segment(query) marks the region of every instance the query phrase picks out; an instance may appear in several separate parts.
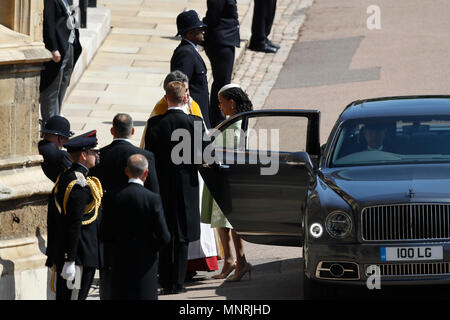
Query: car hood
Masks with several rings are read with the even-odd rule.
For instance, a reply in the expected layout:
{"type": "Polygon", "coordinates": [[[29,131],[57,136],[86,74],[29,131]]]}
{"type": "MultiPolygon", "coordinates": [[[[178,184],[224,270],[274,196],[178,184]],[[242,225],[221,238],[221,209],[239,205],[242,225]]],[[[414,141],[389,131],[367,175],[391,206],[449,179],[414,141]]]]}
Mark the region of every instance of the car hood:
{"type": "Polygon", "coordinates": [[[373,204],[386,203],[433,202],[450,202],[450,164],[429,164],[427,165],[405,165],[383,166],[371,166],[344,168],[329,169],[324,175],[325,181],[339,194],[351,204],[357,203],[365,206],[373,204]]]}

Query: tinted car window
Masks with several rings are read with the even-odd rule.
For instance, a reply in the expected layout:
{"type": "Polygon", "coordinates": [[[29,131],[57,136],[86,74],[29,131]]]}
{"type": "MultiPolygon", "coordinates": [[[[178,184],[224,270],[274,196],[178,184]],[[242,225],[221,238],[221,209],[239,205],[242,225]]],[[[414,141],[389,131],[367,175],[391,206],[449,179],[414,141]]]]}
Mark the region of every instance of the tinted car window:
{"type": "Polygon", "coordinates": [[[433,117],[410,118],[406,117],[386,118],[378,118],[347,120],[342,124],[332,153],[331,166],[371,165],[382,164],[450,162],[450,117],[437,115],[433,117]]]}

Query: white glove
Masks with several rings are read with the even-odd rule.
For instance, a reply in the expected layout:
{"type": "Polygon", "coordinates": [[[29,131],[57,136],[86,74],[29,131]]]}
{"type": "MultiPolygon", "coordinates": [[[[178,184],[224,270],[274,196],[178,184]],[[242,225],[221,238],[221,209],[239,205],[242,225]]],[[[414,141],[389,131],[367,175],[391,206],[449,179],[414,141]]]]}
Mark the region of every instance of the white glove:
{"type": "Polygon", "coordinates": [[[73,261],[69,262],[65,262],[61,275],[65,280],[73,281],[75,279],[76,271],[75,266],[75,262],[73,261]]]}

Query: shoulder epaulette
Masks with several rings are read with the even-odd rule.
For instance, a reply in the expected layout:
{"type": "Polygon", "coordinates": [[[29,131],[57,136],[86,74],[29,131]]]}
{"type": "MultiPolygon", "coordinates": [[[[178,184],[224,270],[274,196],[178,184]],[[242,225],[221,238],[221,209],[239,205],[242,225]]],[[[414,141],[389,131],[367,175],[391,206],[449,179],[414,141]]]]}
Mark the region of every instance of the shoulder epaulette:
{"type": "Polygon", "coordinates": [[[78,184],[82,187],[89,186],[91,193],[93,197],[93,201],[85,207],[84,214],[88,214],[94,210],[94,215],[89,219],[82,222],[83,226],[89,224],[96,220],[98,215],[98,210],[100,206],[103,193],[100,181],[95,177],[90,177],[86,178],[83,174],[79,172],[75,172],[76,179],[71,181],[67,186],[64,195],[62,209],[55,196],[54,199],[57,208],[60,213],[65,214],[67,213],[67,203],[71,192],[74,186],[78,184]]]}

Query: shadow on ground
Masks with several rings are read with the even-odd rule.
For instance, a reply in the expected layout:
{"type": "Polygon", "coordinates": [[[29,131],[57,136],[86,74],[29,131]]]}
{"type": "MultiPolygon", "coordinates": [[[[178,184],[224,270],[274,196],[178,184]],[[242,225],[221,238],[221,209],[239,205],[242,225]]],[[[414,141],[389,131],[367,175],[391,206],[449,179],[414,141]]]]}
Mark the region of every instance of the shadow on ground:
{"type": "Polygon", "coordinates": [[[290,259],[260,264],[254,266],[251,273],[251,280],[247,274],[238,282],[223,282],[216,290],[216,295],[225,297],[228,300],[297,300],[301,299],[301,284],[302,258],[290,259]]]}

